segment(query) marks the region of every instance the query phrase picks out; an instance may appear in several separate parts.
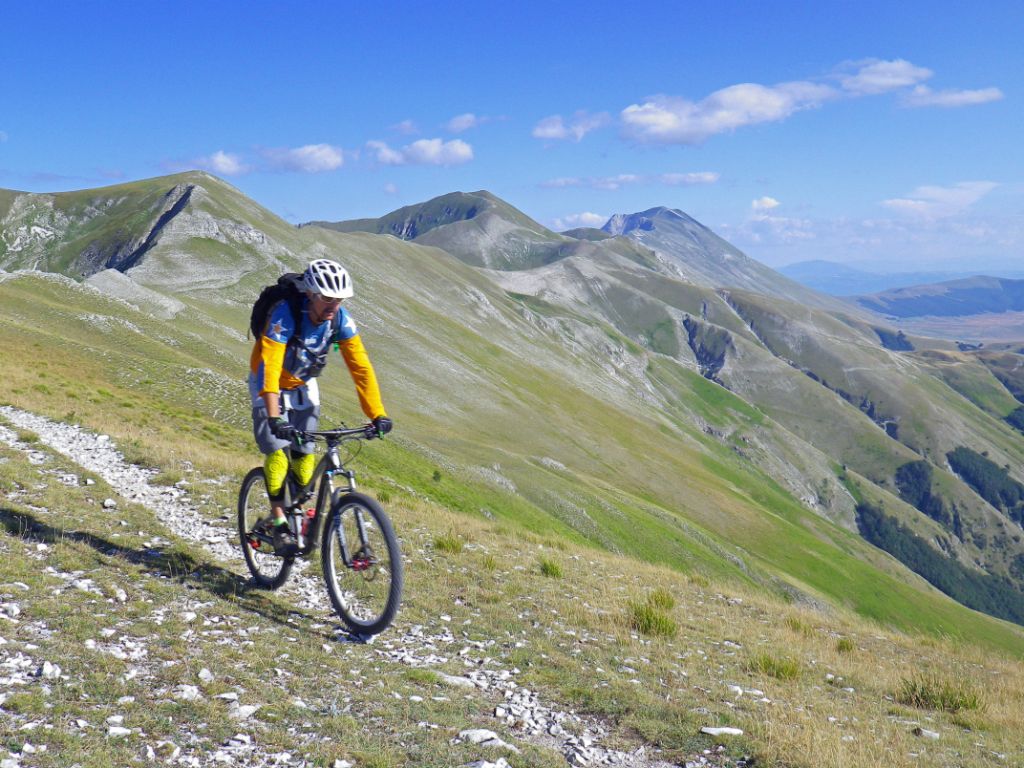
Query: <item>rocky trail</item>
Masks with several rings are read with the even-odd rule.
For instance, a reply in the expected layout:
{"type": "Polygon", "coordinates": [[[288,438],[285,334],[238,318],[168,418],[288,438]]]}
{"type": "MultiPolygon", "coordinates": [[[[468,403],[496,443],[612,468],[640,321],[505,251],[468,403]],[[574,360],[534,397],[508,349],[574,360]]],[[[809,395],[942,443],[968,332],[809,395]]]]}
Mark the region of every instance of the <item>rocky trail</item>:
{"type": "MultiPolygon", "coordinates": [[[[692,756],[686,763],[668,763],[658,758],[657,751],[643,746],[627,752],[604,745],[610,730],[596,718],[585,717],[556,702],[547,701],[517,682],[518,668],[502,663],[502,649],[496,641],[471,641],[439,615],[436,625],[408,625],[400,615],[394,627],[367,643],[338,629],[323,650],[401,668],[425,668],[461,665],[463,674],[436,673],[455,696],[473,697],[479,713],[452,741],[478,745],[492,757],[497,747],[510,757],[482,758],[466,764],[478,768],[503,768],[520,750],[517,742],[559,752],[571,766],[622,766],[626,768],[668,768],[674,765],[744,766],[744,761],[727,758],[722,747],[692,756]]],[[[48,458],[40,443],[109,483],[124,502],[135,502],[150,510],[165,530],[148,532],[156,543],[166,533],[199,545],[220,568],[246,578],[247,573],[237,545],[233,513],[214,520],[205,517],[184,487],[152,484],[156,471],[129,464],[110,438],[11,407],[0,407],[0,416],[10,424],[38,435],[39,443],[23,443],[15,432],[0,424],[0,441],[25,453],[30,462],[38,464],[48,458]]],[[[213,751],[190,744],[188,738],[150,743],[140,739],[141,756],[167,764],[186,766],[312,766],[306,756],[287,753],[267,754],[245,726],[258,718],[259,704],[242,704],[237,691],[218,695],[240,731],[213,751]]],[[[21,747],[7,755],[0,749],[0,768],[25,768],[41,748],[32,746],[32,730],[56,727],[44,719],[16,718],[2,709],[8,691],[35,686],[48,691],[53,682],[68,678],[58,661],[25,654],[31,642],[16,651],[0,635],[0,730],[13,723],[17,734],[6,742],[21,747]]],[[[336,624],[323,583],[299,562],[282,593],[284,600],[301,607],[329,627],[336,624]]],[[[150,662],[147,639],[122,635],[99,643],[111,656],[131,662],[129,674],[145,676],[150,662]]],[[[16,629],[21,635],[45,636],[58,628],[23,623],[29,594],[0,604],[0,630],[16,629]]],[[[102,724],[79,720],[71,727],[104,729],[111,739],[141,738],[114,714],[102,724]]],[[[47,567],[47,572],[70,588],[102,594],[87,577],[47,567]]],[[[236,627],[237,617],[200,617],[195,605],[185,616],[204,626],[236,627]]],[[[204,696],[198,686],[180,685],[166,694],[182,700],[204,696]]],[[[77,485],[81,479],[73,471],[54,478],[58,482],[77,485]]],[[[246,642],[245,629],[234,630],[235,641],[246,642]]],[[[103,505],[114,511],[120,501],[108,498],[103,505]]],[[[112,598],[123,602],[128,597],[121,589],[112,598]]],[[[334,768],[352,766],[347,760],[337,760],[334,768]]],[[[205,666],[199,680],[214,676],[205,666]]],[[[45,560],[45,545],[40,544],[39,559],[45,560]]],[[[154,613],[171,609],[157,606],[154,613]]]]}

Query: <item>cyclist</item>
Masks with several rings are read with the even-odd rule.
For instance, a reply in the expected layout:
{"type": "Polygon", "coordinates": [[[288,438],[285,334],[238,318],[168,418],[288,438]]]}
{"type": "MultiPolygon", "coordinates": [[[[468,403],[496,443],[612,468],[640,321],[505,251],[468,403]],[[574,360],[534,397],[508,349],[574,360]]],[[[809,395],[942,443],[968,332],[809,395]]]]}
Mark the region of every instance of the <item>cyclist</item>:
{"type": "Polygon", "coordinates": [[[264,472],[272,514],[259,524],[272,533],[275,552],[282,555],[294,552],[296,541],[287,524],[283,505],[286,476],[289,469],[303,491],[311,480],[316,463],[312,443],[302,444],[295,439],[296,431],[316,430],[321,406],[317,378],[325,366],[330,345],[337,345],[354,381],[361,408],[381,436],[391,431],[392,423],[385,412],[375,374],[353,319],[340,303],[354,294],[351,279],[342,265],[327,259],[314,259],[302,275],[300,289],[301,311],[297,316],[288,300],[284,299],[269,307],[262,333],[255,341],[250,360],[249,390],[251,395],[254,437],[264,458],[264,472]]]}

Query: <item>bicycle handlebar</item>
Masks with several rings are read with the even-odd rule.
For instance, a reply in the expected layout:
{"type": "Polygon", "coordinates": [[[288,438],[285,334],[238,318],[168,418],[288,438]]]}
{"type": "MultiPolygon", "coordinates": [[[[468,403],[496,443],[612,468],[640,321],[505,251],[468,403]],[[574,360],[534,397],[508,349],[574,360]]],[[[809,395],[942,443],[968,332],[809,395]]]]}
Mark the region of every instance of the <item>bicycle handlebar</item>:
{"type": "Polygon", "coordinates": [[[312,430],[308,431],[296,430],[295,435],[301,440],[322,440],[329,441],[333,439],[374,439],[379,437],[376,426],[372,423],[368,423],[360,427],[351,428],[341,427],[325,430],[312,430]]]}

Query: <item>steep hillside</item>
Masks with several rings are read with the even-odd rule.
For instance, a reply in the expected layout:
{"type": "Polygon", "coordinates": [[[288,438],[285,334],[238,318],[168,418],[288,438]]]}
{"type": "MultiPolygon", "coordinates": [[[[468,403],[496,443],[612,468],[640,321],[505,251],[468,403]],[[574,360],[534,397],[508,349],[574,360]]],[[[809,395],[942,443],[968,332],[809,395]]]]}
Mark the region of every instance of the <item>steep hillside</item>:
{"type": "Polygon", "coordinates": [[[28,268],[62,273],[79,279],[109,268],[145,272],[146,280],[177,288],[216,287],[234,283],[238,274],[277,264],[286,251],[277,243],[292,238],[293,227],[246,198],[225,183],[205,173],[195,172],[92,190],[53,194],[15,193],[6,213],[0,217],[0,269],[28,268]],[[189,254],[188,273],[181,271],[180,257],[189,254]]]}
{"type": "MultiPolygon", "coordinates": [[[[843,313],[829,313],[760,292],[718,288],[667,274],[671,253],[651,251],[637,238],[617,236],[593,241],[555,235],[480,193],[491,206],[467,219],[466,196],[457,196],[431,214],[407,212],[395,220],[419,222],[414,240],[316,227],[292,228],[220,182],[187,174],[116,189],[113,199],[169,200],[183,184],[187,195],[131,235],[149,244],[139,257],[90,276],[89,284],[126,302],[101,306],[98,290],[66,297],[68,284],[22,274],[1,283],[5,324],[17,359],[37,359],[36,346],[59,348],[60,366],[17,372],[11,397],[24,407],[45,407],[51,414],[84,413],[95,428],[141,433],[165,460],[176,456],[175,425],[208,426],[224,445],[246,444],[247,408],[242,383],[248,350],[244,337],[248,309],[260,286],[318,254],[338,258],[356,275],[355,313],[385,386],[385,401],[399,419],[402,452],[386,470],[396,482],[418,488],[424,475],[452,479],[422,491],[451,507],[689,571],[696,567],[816,604],[842,604],[895,626],[959,627],[963,620],[927,620],[917,606],[928,604],[937,617],[944,600],[857,536],[857,531],[909,560],[906,541],[923,541],[911,564],[964,602],[995,611],[978,593],[1004,595],[1003,616],[1020,620],[1015,603],[1024,571],[1014,565],[1023,551],[1016,508],[986,498],[977,481],[946,465],[948,455],[962,448],[1010,466],[1013,483],[1023,457],[1009,416],[1016,407],[1004,383],[974,357],[951,363],[954,346],[910,339],[843,313]],[[558,259],[537,266],[495,239],[475,262],[456,246],[482,242],[465,226],[489,216],[522,244],[557,243],[558,259]],[[79,401],[76,386],[109,378],[116,403],[145,399],[153,409],[114,410],[123,425],[110,425],[105,396],[79,401]],[[181,396],[185,381],[187,408],[160,400],[181,396]],[[436,238],[446,249],[424,246],[422,238],[436,238]]],[[[34,259],[65,260],[73,276],[82,262],[69,245],[36,243],[13,252],[34,259]]],[[[329,377],[325,394],[353,420],[351,385],[342,377],[329,377]]],[[[110,203],[111,223],[98,214],[87,222],[91,230],[124,226],[121,209],[110,203]]],[[[93,190],[50,201],[69,210],[74,200],[103,200],[110,190],[93,190]]],[[[745,279],[756,272],[745,257],[718,254],[745,279]]],[[[650,228],[623,226],[652,239],[663,215],[654,214],[650,228]]]]}
{"type": "MultiPolygon", "coordinates": [[[[1021,653],[1012,629],[961,610],[969,643],[896,633],[837,608],[825,613],[695,571],[689,576],[569,542],[553,533],[531,534],[500,522],[457,513],[422,496],[417,488],[398,487],[356,462],[366,490],[384,500],[401,535],[408,580],[397,623],[372,643],[360,643],[337,626],[315,568],[297,569],[283,589],[272,593],[252,588],[234,543],[232,477],[253,458],[241,447],[206,452],[207,436],[193,440],[193,457],[158,474],[127,464],[118,449],[139,453],[137,444],[0,406],[0,613],[2,617],[0,723],[8,737],[0,747],[0,761],[21,766],[164,764],[283,768],[485,764],[537,768],[605,764],[634,768],[778,766],[918,766],[979,768],[1020,762],[1024,664],[988,644],[1004,641],[1021,653]],[[983,650],[976,645],[982,626],[991,632],[983,650]]],[[[391,447],[374,442],[363,456],[391,447]]]]}

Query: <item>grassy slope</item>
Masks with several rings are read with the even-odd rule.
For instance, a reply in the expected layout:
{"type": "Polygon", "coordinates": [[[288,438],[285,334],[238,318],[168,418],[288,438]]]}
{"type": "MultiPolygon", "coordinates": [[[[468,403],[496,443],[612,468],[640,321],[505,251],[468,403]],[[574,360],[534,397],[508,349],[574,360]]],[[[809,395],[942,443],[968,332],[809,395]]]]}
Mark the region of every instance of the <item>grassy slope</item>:
{"type": "MultiPolygon", "coordinates": [[[[0,446],[0,598],[21,603],[20,624],[4,623],[4,652],[59,662],[65,679],[35,682],[10,691],[0,716],[13,730],[30,721],[44,726],[6,742],[9,749],[47,746],[29,759],[40,768],[76,763],[88,768],[131,762],[148,745],[167,740],[204,759],[237,733],[247,734],[265,756],[285,751],[325,767],[340,759],[378,768],[460,765],[495,753],[451,742],[464,727],[492,728],[524,750],[507,756],[514,768],[564,766],[562,755],[523,742],[518,733],[490,716],[501,695],[450,688],[437,676],[479,667],[517,670],[517,680],[549,702],[601,717],[611,727],[610,743],[630,750],[643,740],[679,763],[715,744],[698,729],[707,724],[739,726],[747,734],[727,748],[769,766],[915,766],[991,766],[1019,760],[1024,666],[995,652],[977,653],[972,644],[898,634],[839,610],[821,614],[697,572],[688,575],[456,513],[401,490],[390,489],[388,502],[408,557],[406,602],[394,629],[371,646],[338,643],[331,618],[296,606],[292,596],[248,590],[238,562],[223,563],[167,532],[147,510],[123,500],[113,513],[98,502],[113,492],[103,482],[66,488],[54,478],[77,468],[58,456],[31,465],[22,452],[0,446]],[[392,643],[413,625],[433,641],[435,660],[424,669],[402,665],[387,654],[392,643]],[[950,711],[898,701],[911,682],[926,693],[950,690],[964,706],[950,711]],[[641,634],[631,626],[636,607],[657,597],[667,636],[641,634]],[[235,691],[241,703],[262,705],[253,717],[239,723],[215,695],[235,691]],[[120,739],[107,738],[104,719],[119,714],[133,734],[120,739]],[[943,734],[939,742],[925,742],[910,734],[916,724],[943,734]],[[196,685],[202,699],[184,702],[173,694],[181,685],[196,685]],[[94,592],[76,588],[61,574],[90,579],[94,592]],[[444,531],[454,531],[462,546],[439,548],[444,531]],[[119,660],[110,650],[133,649],[140,658],[119,660]],[[734,684],[750,691],[737,697],[734,684]]],[[[178,469],[211,520],[232,504],[232,487],[202,473],[178,469]]]]}
{"type": "MultiPolygon", "coordinates": [[[[758,496],[742,489],[765,486],[765,475],[734,456],[740,438],[722,441],[697,432],[686,415],[701,411],[714,424],[719,407],[707,405],[715,393],[685,368],[665,377],[677,408],[666,441],[652,448],[643,435],[664,427],[665,416],[646,406],[609,409],[606,402],[622,395],[622,384],[612,385],[591,360],[564,360],[564,338],[546,338],[528,318],[514,322],[521,309],[494,289],[488,280],[447,257],[395,243],[382,246],[378,238],[294,230],[280,219],[203,174],[186,174],[154,182],[201,182],[208,193],[196,204],[209,214],[235,221],[257,221],[260,228],[300,252],[336,253],[359,270],[362,296],[388,296],[382,306],[359,306],[359,318],[387,352],[379,360],[384,382],[401,382],[393,400],[412,417],[404,421],[425,464],[456,456],[457,471],[484,478],[493,464],[520,489],[511,507],[535,529],[555,517],[565,532],[610,546],[625,538],[627,551],[654,559],[681,563],[716,560],[719,551],[700,547],[675,531],[680,514],[719,542],[733,539],[736,522],[777,514],[793,501],[785,494],[758,496]],[[569,467],[568,479],[547,478],[536,488],[536,466],[549,455],[569,467]],[[437,403],[438,366],[439,361],[449,396],[437,403]],[[622,488],[622,497],[609,505],[609,476],[622,488]],[[723,487],[720,473],[739,491],[739,503],[723,487]],[[627,537],[638,521],[647,536],[627,537]],[[468,440],[457,433],[467,426],[473,431],[468,440]],[[448,318],[455,306],[469,309],[448,318]],[[553,402],[557,416],[546,415],[553,402]]],[[[137,372],[134,382],[153,383],[164,398],[173,394],[175,376],[191,377],[190,386],[204,387],[219,415],[245,434],[246,412],[238,407],[240,384],[229,380],[245,362],[246,344],[219,336],[204,318],[208,314],[241,330],[254,288],[271,278],[265,260],[243,255],[240,264],[250,270],[236,287],[181,297],[198,309],[175,323],[207,346],[203,359],[166,366],[155,379],[145,371],[161,355],[149,349],[144,367],[127,355],[118,368],[137,372]],[[229,377],[209,379],[202,371],[208,367],[229,377]]],[[[705,293],[659,281],[659,300],[637,313],[637,291],[615,290],[608,294],[621,308],[619,320],[639,323],[626,329],[660,351],[683,355],[686,347],[662,306],[703,314],[728,327],[737,326],[736,317],[705,293]]],[[[834,430],[861,458],[850,465],[877,479],[885,478],[895,464],[892,442],[855,409],[839,406],[856,428],[834,430]]],[[[835,411],[836,402],[808,410],[808,392],[834,400],[796,371],[785,371],[785,396],[761,402],[766,414],[792,426],[810,413],[835,411]]],[[[759,536],[738,540],[752,568],[789,571],[793,566],[759,536]]],[[[203,253],[202,242],[155,248],[150,257],[154,267],[140,277],[178,269],[182,248],[203,253]]],[[[807,581],[797,568],[789,577],[811,592],[836,584],[827,573],[807,581]]],[[[205,260],[215,262],[238,250],[210,240],[205,260]]],[[[68,211],[90,199],[91,191],[60,197],[68,211]]],[[[805,423],[804,438],[827,433],[834,423],[805,423]]],[[[475,482],[474,500],[502,490],[492,482],[475,482]]],[[[156,408],[173,421],[190,411],[161,405],[156,408]]],[[[136,334],[118,328],[118,344],[132,348],[136,334]]],[[[328,391],[332,401],[345,400],[349,388],[343,383],[328,391]]],[[[229,442],[219,424],[203,425],[224,446],[229,442]]],[[[748,359],[757,355],[755,346],[737,341],[748,359]]],[[[461,507],[478,513],[487,504],[473,501],[461,507]]],[[[445,491],[447,502],[458,505],[459,490],[445,491]]],[[[778,374],[779,361],[765,358],[761,362],[778,374]]],[[[616,332],[598,324],[591,327],[614,339],[616,332]]],[[[739,339],[751,338],[742,325],[733,329],[739,339]]],[[[149,194],[151,183],[132,188],[136,194],[149,194]]]]}
{"type": "MultiPolygon", "coordinates": [[[[367,463],[372,484],[397,484],[481,521],[489,516],[566,541],[591,540],[645,559],[672,563],[684,569],[746,580],[722,553],[739,553],[754,580],[769,584],[779,577],[811,595],[848,604],[887,623],[909,629],[921,626],[946,634],[966,633],[981,642],[1007,648],[1019,648],[1019,633],[1003,624],[976,615],[927,590],[909,586],[861,562],[880,557],[864,543],[809,513],[725,446],[700,448],[646,439],[658,426],[628,419],[578,391],[563,392],[540,371],[517,371],[522,365],[481,341],[466,341],[462,354],[485,355],[499,381],[509,381],[527,407],[553,392],[565,420],[563,434],[571,434],[573,425],[586,424],[593,434],[618,434],[593,453],[593,437],[553,444],[550,432],[509,445],[508,434],[529,435],[530,420],[545,421],[511,402],[495,410],[519,413],[478,432],[444,433],[435,421],[408,413],[407,430],[413,442],[390,443],[367,463]],[[491,465],[497,459],[520,493],[507,493],[466,468],[491,465]],[[553,454],[567,459],[568,472],[537,471],[537,458],[553,454]],[[448,467],[444,455],[462,457],[463,465],[448,467]],[[586,526],[572,517],[579,509],[585,510],[586,526]],[[442,469],[439,483],[429,479],[435,468],[442,469]]],[[[70,417],[127,441],[137,458],[170,469],[186,458],[210,476],[240,474],[252,461],[243,386],[235,376],[247,350],[244,343],[229,344],[206,329],[200,344],[188,324],[167,326],[93,294],[70,295],[55,282],[27,276],[0,282],[4,320],[12,359],[33,359],[32,369],[17,367],[10,372],[10,401],[59,418],[70,417]],[[82,322],[91,315],[111,318],[105,321],[82,322]],[[118,317],[146,332],[136,333],[118,317]],[[47,317],[45,329],[34,318],[47,317]]],[[[695,388],[707,384],[694,376],[695,388]]]]}

